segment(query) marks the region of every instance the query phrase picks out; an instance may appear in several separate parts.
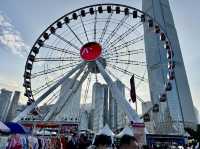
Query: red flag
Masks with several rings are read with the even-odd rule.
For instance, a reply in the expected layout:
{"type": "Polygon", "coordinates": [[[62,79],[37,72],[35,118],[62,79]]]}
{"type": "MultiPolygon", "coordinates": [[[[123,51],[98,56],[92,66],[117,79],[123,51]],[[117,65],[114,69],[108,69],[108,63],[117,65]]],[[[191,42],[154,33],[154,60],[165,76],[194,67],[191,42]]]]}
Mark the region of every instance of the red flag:
{"type": "Polygon", "coordinates": [[[134,75],[133,75],[130,80],[130,84],[131,88],[130,92],[130,96],[133,103],[136,102],[136,95],[135,86],[134,75]]]}

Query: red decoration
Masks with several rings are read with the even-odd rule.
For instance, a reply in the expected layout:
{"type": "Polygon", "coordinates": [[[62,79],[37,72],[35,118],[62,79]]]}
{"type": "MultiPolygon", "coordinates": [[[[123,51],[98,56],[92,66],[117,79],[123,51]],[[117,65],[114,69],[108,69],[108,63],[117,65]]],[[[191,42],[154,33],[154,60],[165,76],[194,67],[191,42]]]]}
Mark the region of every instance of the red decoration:
{"type": "Polygon", "coordinates": [[[93,61],[97,59],[101,56],[102,48],[100,44],[95,42],[90,42],[86,44],[80,49],[80,55],[83,60],[88,61],[93,61]]]}

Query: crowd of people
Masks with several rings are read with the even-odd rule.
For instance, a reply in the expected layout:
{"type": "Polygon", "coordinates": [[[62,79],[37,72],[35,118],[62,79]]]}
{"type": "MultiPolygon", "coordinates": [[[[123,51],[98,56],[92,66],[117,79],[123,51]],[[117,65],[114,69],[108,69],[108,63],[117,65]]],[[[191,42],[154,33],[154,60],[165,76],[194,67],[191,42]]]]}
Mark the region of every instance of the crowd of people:
{"type": "Polygon", "coordinates": [[[135,137],[131,135],[125,134],[119,138],[118,137],[118,141],[114,140],[112,137],[105,134],[99,134],[95,136],[94,136],[93,140],[88,139],[88,138],[89,137],[84,134],[74,134],[70,136],[61,137],[51,136],[51,138],[36,137],[31,136],[21,135],[21,136],[16,134],[12,136],[7,139],[11,142],[6,143],[6,141],[4,138],[5,146],[1,144],[4,143],[0,141],[0,149],[200,149],[200,147],[198,143],[197,144],[187,145],[181,146],[177,144],[176,145],[168,144],[155,144],[150,146],[146,145],[140,146],[139,143],[135,137]]]}
{"type": "Polygon", "coordinates": [[[71,141],[69,143],[69,149],[139,149],[139,146],[137,141],[135,137],[127,135],[123,135],[120,139],[119,144],[114,143],[111,137],[104,134],[99,134],[101,135],[96,135],[93,141],[94,142],[89,141],[86,136],[82,135],[80,135],[79,141],[78,139],[77,142],[75,138],[71,138],[71,141]]]}
{"type": "Polygon", "coordinates": [[[116,135],[110,130],[108,126],[105,126],[105,127],[93,136],[94,135],[88,135],[88,133],[75,132],[67,134],[58,134],[42,135],[24,134],[18,135],[20,134],[14,134],[7,137],[0,137],[0,149],[200,149],[200,147],[198,143],[190,145],[187,145],[181,146],[177,144],[170,144],[158,142],[157,144],[146,145],[142,145],[141,143],[133,132],[133,130],[129,127],[124,128],[118,135],[116,135]]]}
{"type": "Polygon", "coordinates": [[[158,145],[155,144],[150,146],[146,145],[144,145],[140,146],[138,141],[137,140],[134,136],[134,135],[125,134],[119,138],[118,137],[118,141],[114,141],[112,137],[105,134],[100,134],[95,136],[93,141],[86,139],[88,138],[84,135],[80,135],[79,139],[77,140],[75,137],[75,136],[71,138],[71,141],[69,141],[69,145],[66,149],[70,148],[68,149],[200,149],[199,143],[193,144],[177,145],[179,144],[166,144],[162,143],[158,145]]]}
{"type": "Polygon", "coordinates": [[[75,134],[71,136],[65,137],[60,137],[52,136],[48,138],[48,137],[41,136],[39,137],[23,135],[16,134],[9,137],[2,142],[2,139],[0,142],[0,149],[138,149],[139,147],[137,142],[135,138],[131,136],[125,135],[120,139],[120,143],[115,145],[111,137],[104,134],[96,135],[92,143],[91,139],[90,141],[86,135],[82,134],[78,136],[75,134]]]}

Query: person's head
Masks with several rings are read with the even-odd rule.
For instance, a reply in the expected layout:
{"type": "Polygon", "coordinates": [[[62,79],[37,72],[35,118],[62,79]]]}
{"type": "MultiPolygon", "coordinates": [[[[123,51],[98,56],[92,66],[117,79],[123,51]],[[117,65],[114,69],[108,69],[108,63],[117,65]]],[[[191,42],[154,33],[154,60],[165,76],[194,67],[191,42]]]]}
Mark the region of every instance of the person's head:
{"type": "Polygon", "coordinates": [[[87,137],[83,134],[81,134],[79,139],[81,143],[82,142],[86,142],[87,141],[87,137]]]}
{"type": "Polygon", "coordinates": [[[126,135],[122,136],[122,138],[120,140],[120,149],[138,149],[139,148],[136,138],[132,136],[126,135]]]}
{"type": "Polygon", "coordinates": [[[95,139],[94,144],[98,149],[106,149],[106,147],[110,146],[112,142],[111,139],[112,138],[106,135],[100,134],[102,135],[97,135],[95,139]]]}

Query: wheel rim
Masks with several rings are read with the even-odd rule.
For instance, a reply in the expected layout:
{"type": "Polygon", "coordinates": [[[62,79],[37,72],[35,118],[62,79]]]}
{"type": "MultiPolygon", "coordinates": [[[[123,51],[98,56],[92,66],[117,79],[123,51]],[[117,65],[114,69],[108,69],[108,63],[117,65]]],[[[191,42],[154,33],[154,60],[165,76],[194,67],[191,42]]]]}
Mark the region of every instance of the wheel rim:
{"type": "MultiPolygon", "coordinates": [[[[144,36],[143,24],[149,24],[149,30],[155,29],[155,37],[158,33],[161,37],[161,42],[165,42],[169,61],[168,67],[170,76],[165,82],[170,83],[173,79],[174,68],[173,65],[173,56],[169,41],[166,34],[160,30],[161,28],[151,17],[139,10],[128,6],[117,4],[101,4],[97,5],[93,5],[81,8],[71,12],[58,19],[45,30],[36,41],[31,50],[27,59],[26,65],[25,67],[24,84],[29,101],[34,101],[34,97],[36,96],[36,98],[44,92],[72,68],[79,64],[80,61],[87,60],[80,57],[80,49],[86,44],[92,42],[99,43],[102,47],[102,53],[89,60],[93,61],[101,56],[106,62],[105,67],[106,71],[111,75],[113,79],[118,79],[128,88],[129,79],[125,77],[123,78],[124,75],[131,76],[134,74],[136,79],[136,88],[138,93],[140,88],[140,90],[145,88],[141,84],[145,85],[148,91],[148,79],[146,67],[147,65],[145,61],[144,36]],[[41,84],[37,86],[38,82],[41,84]],[[137,12],[136,16],[133,15],[137,12]]],[[[103,80],[98,73],[91,71],[90,77],[88,77],[88,81],[85,81],[86,86],[91,86],[92,82],[97,82],[98,79],[102,81],[103,80]]],[[[59,89],[53,93],[49,99],[57,97],[58,99],[59,89]]],[[[86,92],[84,96],[85,99],[89,91],[88,87],[86,87],[86,92]]],[[[163,94],[166,90],[168,84],[163,87],[163,94]]],[[[167,64],[163,64],[165,68],[167,64]]]]}

